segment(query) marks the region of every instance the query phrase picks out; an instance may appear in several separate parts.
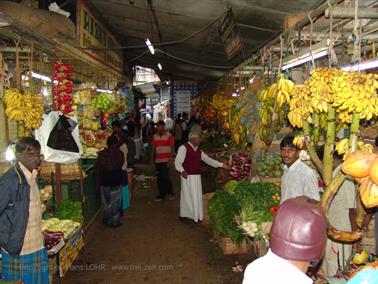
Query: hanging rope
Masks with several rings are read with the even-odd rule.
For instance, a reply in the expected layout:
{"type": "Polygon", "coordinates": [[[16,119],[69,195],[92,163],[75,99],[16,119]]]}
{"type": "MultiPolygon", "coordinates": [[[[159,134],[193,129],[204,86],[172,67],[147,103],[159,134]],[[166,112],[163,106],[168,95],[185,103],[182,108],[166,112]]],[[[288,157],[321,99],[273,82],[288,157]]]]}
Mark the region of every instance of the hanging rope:
{"type": "Polygon", "coordinates": [[[17,40],[14,40],[16,51],[16,65],[15,69],[16,77],[16,85],[17,89],[20,89],[21,87],[21,73],[19,63],[19,49],[20,43],[21,41],[19,37],[17,40]]]}
{"type": "Polygon", "coordinates": [[[280,59],[279,63],[278,74],[280,74],[282,69],[283,61],[283,51],[284,45],[283,40],[283,36],[281,33],[280,38],[280,59]]]}
{"type": "Polygon", "coordinates": [[[312,20],[311,15],[312,11],[308,13],[308,18],[310,22],[310,45],[309,50],[310,48],[310,53],[312,65],[315,69],[316,68],[315,63],[315,62],[312,51],[313,32],[313,18],[312,20]]]}
{"type": "MultiPolygon", "coordinates": [[[[359,0],[355,0],[355,11],[353,35],[354,37],[354,47],[353,62],[357,62],[360,63],[361,61],[360,42],[360,33],[358,16],[359,0]]],[[[360,71],[359,69],[358,67],[358,71],[360,71]]]]}
{"type": "Polygon", "coordinates": [[[330,13],[329,33],[329,42],[328,55],[329,67],[332,67],[333,65],[337,65],[337,59],[336,54],[334,50],[333,28],[333,7],[330,0],[327,0],[330,13]]]}

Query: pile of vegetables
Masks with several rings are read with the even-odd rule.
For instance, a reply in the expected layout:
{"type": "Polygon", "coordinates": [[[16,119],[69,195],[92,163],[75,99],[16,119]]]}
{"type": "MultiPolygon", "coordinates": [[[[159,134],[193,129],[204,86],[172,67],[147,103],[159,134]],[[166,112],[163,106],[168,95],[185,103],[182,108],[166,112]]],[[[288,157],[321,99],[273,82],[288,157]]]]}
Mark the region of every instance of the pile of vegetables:
{"type": "Polygon", "coordinates": [[[237,244],[240,244],[244,239],[243,233],[236,222],[235,217],[240,209],[240,206],[236,200],[235,196],[229,192],[223,191],[218,191],[214,196],[209,202],[209,212],[210,220],[212,227],[217,234],[228,237],[237,244]]]}
{"type": "Polygon", "coordinates": [[[241,180],[245,178],[248,178],[250,174],[251,164],[251,159],[248,154],[241,152],[235,154],[231,156],[232,166],[232,171],[230,172],[230,176],[235,179],[237,180],[241,180]]]}
{"type": "Polygon", "coordinates": [[[80,223],[70,220],[61,220],[57,218],[51,218],[47,220],[42,220],[42,225],[41,223],[42,230],[43,232],[54,233],[62,233],[64,237],[64,238],[68,238],[76,229],[80,227],[80,223]]]}
{"type": "Polygon", "coordinates": [[[61,240],[64,236],[65,235],[61,232],[55,232],[43,231],[44,238],[45,242],[45,246],[47,250],[49,250],[60,243],[61,240]]]}
{"type": "Polygon", "coordinates": [[[273,156],[269,157],[263,161],[259,162],[256,167],[257,171],[257,174],[262,177],[281,177],[283,173],[283,169],[284,165],[281,158],[280,154],[276,154],[273,156]]]}
{"type": "Polygon", "coordinates": [[[201,146],[202,150],[206,152],[207,153],[214,151],[216,149],[224,149],[228,147],[229,145],[229,137],[224,136],[226,135],[221,135],[220,134],[210,137],[203,142],[201,146]]]}
{"type": "Polygon", "coordinates": [[[233,193],[238,185],[238,181],[234,180],[232,180],[228,181],[223,187],[223,190],[233,193]]]}
{"type": "Polygon", "coordinates": [[[263,223],[272,221],[279,203],[279,197],[277,199],[278,189],[274,183],[251,183],[247,181],[240,181],[234,189],[232,187],[236,184],[232,181],[225,185],[226,190],[216,192],[216,193],[209,203],[209,213],[212,226],[215,232],[223,236],[228,237],[238,245],[245,239],[246,235],[252,238],[259,238],[263,223]]]}
{"type": "Polygon", "coordinates": [[[81,223],[83,217],[82,206],[81,202],[77,201],[67,200],[62,200],[58,205],[56,210],[55,217],[59,218],[60,219],[67,219],[72,220],[76,222],[81,223]]]}

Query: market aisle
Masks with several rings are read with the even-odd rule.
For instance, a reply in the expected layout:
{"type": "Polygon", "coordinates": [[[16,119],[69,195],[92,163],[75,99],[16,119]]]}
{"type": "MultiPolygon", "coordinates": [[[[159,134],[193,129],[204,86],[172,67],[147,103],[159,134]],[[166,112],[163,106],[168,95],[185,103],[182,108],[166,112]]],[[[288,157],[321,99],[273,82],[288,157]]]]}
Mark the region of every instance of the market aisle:
{"type": "MultiPolygon", "coordinates": [[[[63,279],[62,283],[193,283],[204,284],[227,283],[241,283],[242,274],[232,272],[232,268],[238,259],[230,257],[225,258],[210,239],[210,235],[207,229],[200,225],[181,223],[178,219],[179,200],[156,203],[152,201],[156,194],[155,181],[150,179],[143,181],[137,181],[134,200],[131,207],[123,218],[123,226],[115,229],[108,228],[101,224],[99,218],[93,225],[88,236],[85,253],[63,279]]],[[[148,166],[142,165],[137,168],[139,173],[143,172],[147,175],[153,174],[148,166]]],[[[174,189],[179,194],[179,178],[174,174],[174,189]]]]}

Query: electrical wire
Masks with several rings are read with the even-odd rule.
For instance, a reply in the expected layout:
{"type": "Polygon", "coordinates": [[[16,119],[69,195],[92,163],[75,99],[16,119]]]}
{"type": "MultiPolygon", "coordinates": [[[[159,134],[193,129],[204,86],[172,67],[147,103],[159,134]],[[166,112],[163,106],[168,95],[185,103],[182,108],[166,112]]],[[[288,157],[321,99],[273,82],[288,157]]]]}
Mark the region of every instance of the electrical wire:
{"type": "MultiPolygon", "coordinates": [[[[209,23],[203,27],[199,30],[195,32],[180,40],[163,42],[155,43],[153,43],[154,48],[155,47],[180,44],[196,36],[213,25],[217,22],[222,18],[223,18],[226,13],[228,13],[228,11],[227,11],[213,21],[209,23]]],[[[141,45],[127,46],[121,46],[109,48],[95,48],[79,47],[83,50],[91,50],[95,51],[97,50],[101,51],[106,50],[125,50],[142,48],[146,48],[145,44],[141,45]]]]}
{"type": "Polygon", "coordinates": [[[159,49],[155,49],[156,52],[159,52],[166,55],[167,56],[179,61],[193,65],[210,68],[219,69],[232,69],[236,67],[237,66],[222,66],[203,64],[199,63],[189,60],[178,57],[167,52],[163,51],[159,49]]]}
{"type": "Polygon", "coordinates": [[[129,60],[126,61],[128,62],[132,62],[136,60],[137,60],[142,57],[148,53],[149,53],[149,50],[147,50],[137,56],[129,60]]]}

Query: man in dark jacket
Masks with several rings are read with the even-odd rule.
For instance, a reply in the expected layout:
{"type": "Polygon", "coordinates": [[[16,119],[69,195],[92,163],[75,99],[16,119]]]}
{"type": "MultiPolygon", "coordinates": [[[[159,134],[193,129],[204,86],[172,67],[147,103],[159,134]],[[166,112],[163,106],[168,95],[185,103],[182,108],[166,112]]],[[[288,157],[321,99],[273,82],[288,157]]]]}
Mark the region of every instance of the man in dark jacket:
{"type": "Polygon", "coordinates": [[[26,137],[19,140],[16,145],[16,165],[6,172],[0,179],[0,245],[2,252],[2,274],[3,280],[12,281],[21,281],[26,284],[41,284],[48,283],[48,261],[47,252],[44,246],[41,225],[42,216],[39,189],[36,181],[37,171],[41,164],[40,145],[38,141],[31,137],[26,137]]]}

